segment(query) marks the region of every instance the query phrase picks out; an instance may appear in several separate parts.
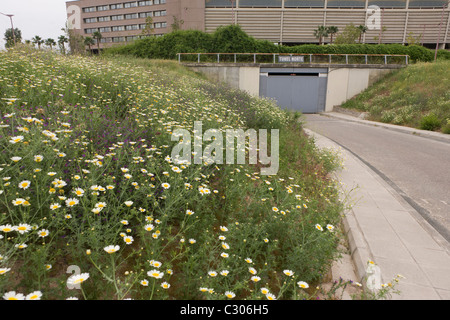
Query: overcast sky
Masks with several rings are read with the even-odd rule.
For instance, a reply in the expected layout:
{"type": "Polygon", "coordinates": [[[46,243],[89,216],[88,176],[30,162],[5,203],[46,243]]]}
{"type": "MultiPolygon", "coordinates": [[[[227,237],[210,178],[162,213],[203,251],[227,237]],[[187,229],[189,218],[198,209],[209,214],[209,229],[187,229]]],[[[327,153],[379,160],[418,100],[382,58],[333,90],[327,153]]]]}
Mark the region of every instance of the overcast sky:
{"type": "MultiPolygon", "coordinates": [[[[63,34],[61,30],[65,25],[67,18],[65,0],[0,0],[0,12],[6,14],[14,14],[13,20],[14,26],[22,31],[22,39],[27,40],[37,35],[44,39],[52,38],[56,41],[59,36],[63,34]]],[[[6,30],[11,27],[9,18],[0,14],[0,49],[4,49],[4,34],[6,30]]]]}

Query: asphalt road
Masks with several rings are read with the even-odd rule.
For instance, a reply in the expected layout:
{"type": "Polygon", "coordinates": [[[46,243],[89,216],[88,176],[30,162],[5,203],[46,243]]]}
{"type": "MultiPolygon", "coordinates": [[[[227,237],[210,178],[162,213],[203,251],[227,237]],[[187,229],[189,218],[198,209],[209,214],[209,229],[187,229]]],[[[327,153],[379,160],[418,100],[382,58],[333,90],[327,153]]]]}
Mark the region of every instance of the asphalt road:
{"type": "Polygon", "coordinates": [[[404,133],[328,117],[315,114],[305,114],[305,127],[332,140],[352,153],[374,170],[403,196],[446,240],[450,242],[450,144],[404,133]]]}

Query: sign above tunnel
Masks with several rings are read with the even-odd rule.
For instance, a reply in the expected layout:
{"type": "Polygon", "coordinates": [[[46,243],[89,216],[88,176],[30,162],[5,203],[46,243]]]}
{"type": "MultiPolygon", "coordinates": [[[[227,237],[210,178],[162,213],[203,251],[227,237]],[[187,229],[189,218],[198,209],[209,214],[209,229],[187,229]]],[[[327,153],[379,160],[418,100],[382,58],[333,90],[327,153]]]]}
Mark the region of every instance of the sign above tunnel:
{"type": "Polygon", "coordinates": [[[303,63],[304,61],[304,56],[287,56],[279,55],[278,58],[278,62],[283,63],[293,63],[291,62],[303,63]]]}

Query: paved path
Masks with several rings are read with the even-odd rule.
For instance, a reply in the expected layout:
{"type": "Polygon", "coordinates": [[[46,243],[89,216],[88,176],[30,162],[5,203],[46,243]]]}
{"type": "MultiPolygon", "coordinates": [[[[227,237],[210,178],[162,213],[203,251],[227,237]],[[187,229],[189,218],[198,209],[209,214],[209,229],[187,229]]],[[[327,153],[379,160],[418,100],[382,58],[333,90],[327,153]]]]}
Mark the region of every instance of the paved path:
{"type": "Polygon", "coordinates": [[[407,134],[318,115],[305,115],[307,132],[315,136],[317,144],[322,147],[340,148],[344,161],[344,169],[337,174],[343,184],[343,188],[354,205],[345,215],[344,222],[359,280],[364,280],[367,259],[371,259],[380,267],[383,282],[389,281],[398,274],[405,276],[398,286],[401,292],[400,296],[394,295],[392,299],[441,299],[450,300],[450,244],[445,238],[449,220],[445,213],[450,214],[449,205],[437,205],[433,199],[448,199],[450,178],[449,174],[450,144],[407,134]],[[420,215],[415,199],[427,199],[430,204],[420,215]],[[426,220],[421,214],[425,214],[429,210],[433,210],[426,220]],[[409,183],[420,185],[407,187],[409,183]],[[425,161],[420,166],[415,163],[425,161]]]}

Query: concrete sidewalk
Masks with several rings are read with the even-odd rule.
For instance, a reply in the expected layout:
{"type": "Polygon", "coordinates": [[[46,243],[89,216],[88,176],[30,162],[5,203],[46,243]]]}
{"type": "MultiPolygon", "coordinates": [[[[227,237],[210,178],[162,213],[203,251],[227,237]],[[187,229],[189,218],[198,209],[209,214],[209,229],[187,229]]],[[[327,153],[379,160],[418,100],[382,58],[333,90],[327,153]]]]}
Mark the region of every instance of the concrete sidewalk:
{"type": "Polygon", "coordinates": [[[395,288],[401,291],[399,295],[393,295],[392,299],[399,300],[450,300],[450,244],[434,229],[388,184],[372,170],[349,152],[330,140],[306,128],[305,132],[314,137],[317,146],[321,148],[329,148],[338,151],[344,162],[344,168],[336,173],[338,179],[342,184],[342,194],[352,206],[344,215],[343,220],[349,243],[351,254],[359,281],[363,282],[366,275],[367,261],[372,259],[381,271],[381,283],[387,283],[399,274],[405,277],[395,288]]]}

